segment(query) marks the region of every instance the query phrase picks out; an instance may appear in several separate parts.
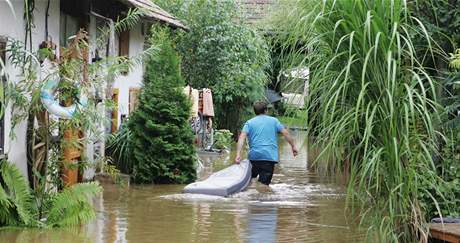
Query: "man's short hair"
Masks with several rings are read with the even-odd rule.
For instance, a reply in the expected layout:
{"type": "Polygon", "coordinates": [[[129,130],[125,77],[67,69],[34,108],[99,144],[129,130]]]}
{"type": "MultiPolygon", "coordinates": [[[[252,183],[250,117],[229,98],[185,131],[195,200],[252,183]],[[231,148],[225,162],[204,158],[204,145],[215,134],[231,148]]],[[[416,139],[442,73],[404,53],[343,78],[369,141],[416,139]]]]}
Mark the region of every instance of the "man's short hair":
{"type": "Polygon", "coordinates": [[[265,114],[267,111],[267,103],[263,101],[258,101],[253,104],[253,108],[256,115],[265,114]]]}

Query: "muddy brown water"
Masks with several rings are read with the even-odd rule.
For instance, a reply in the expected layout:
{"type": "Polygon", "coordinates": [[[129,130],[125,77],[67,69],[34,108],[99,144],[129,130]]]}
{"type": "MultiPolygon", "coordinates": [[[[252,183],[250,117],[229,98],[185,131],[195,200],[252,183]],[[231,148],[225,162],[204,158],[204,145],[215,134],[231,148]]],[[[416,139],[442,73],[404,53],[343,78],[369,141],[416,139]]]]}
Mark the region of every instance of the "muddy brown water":
{"type": "MultiPolygon", "coordinates": [[[[276,242],[360,242],[364,235],[358,231],[344,210],[344,188],[337,182],[341,179],[317,175],[310,168],[310,164],[316,155],[314,151],[308,149],[305,140],[305,134],[293,132],[297,143],[301,148],[299,155],[293,159],[289,147],[281,140],[280,155],[281,162],[277,165],[271,187],[271,193],[257,191],[255,182],[247,190],[227,198],[201,195],[181,194],[183,185],[150,185],[146,186],[132,185],[128,189],[105,183],[103,195],[95,199],[97,219],[87,225],[78,228],[54,229],[6,229],[0,230],[0,242],[152,242],[259,242],[263,243],[276,242]]],[[[201,155],[202,161],[199,175],[202,179],[210,174],[231,164],[233,157],[231,153],[221,156],[201,155]]]]}

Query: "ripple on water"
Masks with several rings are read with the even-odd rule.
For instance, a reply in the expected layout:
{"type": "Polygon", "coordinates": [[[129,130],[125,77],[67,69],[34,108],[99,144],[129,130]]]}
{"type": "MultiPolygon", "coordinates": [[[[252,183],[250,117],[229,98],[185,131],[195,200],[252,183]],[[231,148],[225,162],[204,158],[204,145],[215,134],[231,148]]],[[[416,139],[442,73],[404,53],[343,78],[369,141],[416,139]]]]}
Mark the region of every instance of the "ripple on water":
{"type": "Polygon", "coordinates": [[[174,194],[159,196],[159,198],[160,198],[168,200],[181,201],[191,201],[210,202],[218,202],[225,201],[229,200],[229,198],[218,196],[209,195],[201,194],[182,193],[180,194],[174,194]]]}
{"type": "Polygon", "coordinates": [[[313,207],[318,204],[312,202],[313,200],[308,200],[309,198],[326,197],[340,197],[344,196],[335,189],[324,185],[315,184],[297,185],[286,183],[271,184],[270,188],[271,192],[261,192],[257,190],[258,183],[252,183],[248,189],[242,192],[234,194],[228,197],[224,197],[200,194],[190,194],[186,193],[178,194],[172,194],[159,196],[158,198],[162,199],[188,203],[233,203],[254,205],[267,206],[278,206],[301,207],[313,207]]]}

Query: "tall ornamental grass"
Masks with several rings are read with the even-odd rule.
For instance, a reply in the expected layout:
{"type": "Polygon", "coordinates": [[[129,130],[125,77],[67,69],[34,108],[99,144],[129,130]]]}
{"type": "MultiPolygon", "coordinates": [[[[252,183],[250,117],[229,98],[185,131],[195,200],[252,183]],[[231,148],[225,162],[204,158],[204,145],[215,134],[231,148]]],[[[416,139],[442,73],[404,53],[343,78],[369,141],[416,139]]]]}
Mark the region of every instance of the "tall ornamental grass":
{"type": "Polygon", "coordinates": [[[318,143],[324,147],[323,155],[334,155],[335,159],[327,164],[333,170],[344,170],[349,173],[347,196],[350,207],[359,213],[362,225],[367,227],[369,240],[376,242],[406,242],[427,241],[428,231],[423,208],[419,199],[421,194],[429,194],[434,204],[443,199],[442,192],[431,193],[423,188],[436,188],[442,181],[436,174],[433,156],[437,154],[437,140],[443,137],[436,129],[440,119],[438,115],[441,109],[436,100],[436,84],[421,64],[423,60],[416,55],[413,37],[415,32],[421,34],[428,51],[424,57],[430,57],[434,49],[424,27],[418,19],[409,16],[405,0],[323,0],[325,1],[305,0],[297,2],[295,7],[284,13],[282,19],[278,21],[277,37],[285,51],[285,67],[307,66],[311,69],[308,105],[310,132],[315,135],[318,143]]]}

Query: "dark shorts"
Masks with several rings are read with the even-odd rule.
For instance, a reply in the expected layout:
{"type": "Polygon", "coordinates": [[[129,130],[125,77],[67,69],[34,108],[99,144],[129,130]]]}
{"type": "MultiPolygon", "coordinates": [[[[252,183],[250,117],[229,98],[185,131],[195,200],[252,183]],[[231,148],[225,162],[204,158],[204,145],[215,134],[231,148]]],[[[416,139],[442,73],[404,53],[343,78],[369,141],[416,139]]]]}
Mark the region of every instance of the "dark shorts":
{"type": "Polygon", "coordinates": [[[252,168],[252,178],[259,176],[258,181],[266,185],[269,185],[272,179],[274,168],[275,162],[271,161],[267,161],[251,160],[252,168]]]}

